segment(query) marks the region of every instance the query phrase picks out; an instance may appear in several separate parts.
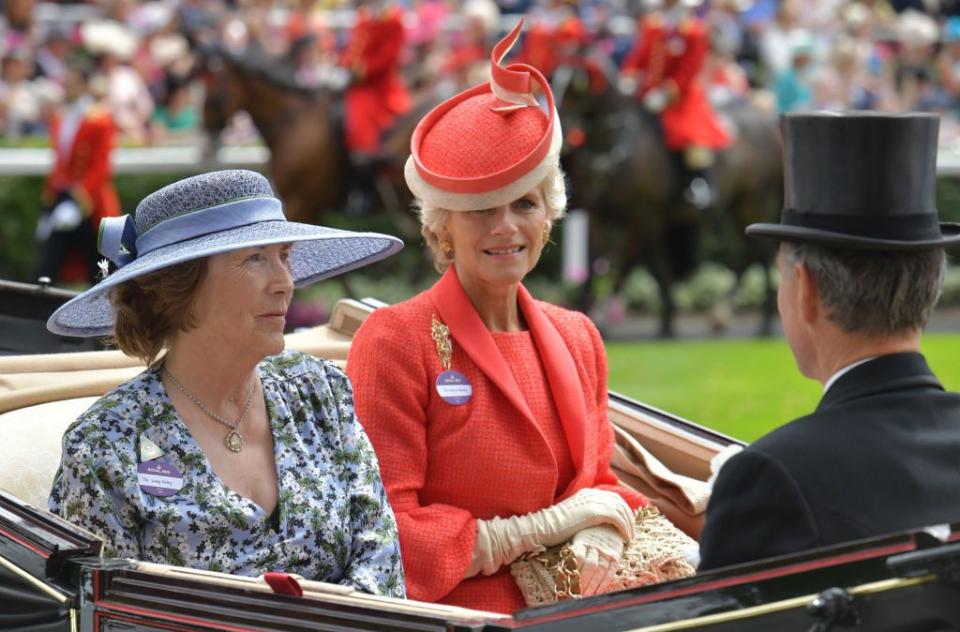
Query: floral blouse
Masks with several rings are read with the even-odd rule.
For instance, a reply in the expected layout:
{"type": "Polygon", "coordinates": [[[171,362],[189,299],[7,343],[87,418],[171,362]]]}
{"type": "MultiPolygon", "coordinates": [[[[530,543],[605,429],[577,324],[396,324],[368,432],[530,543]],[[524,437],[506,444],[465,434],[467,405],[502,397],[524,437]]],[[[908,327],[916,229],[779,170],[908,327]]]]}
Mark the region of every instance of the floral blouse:
{"type": "Polygon", "coordinates": [[[288,352],[263,360],[258,367],[274,438],[279,490],[279,530],[262,507],[230,490],[213,471],[208,460],[177,414],[160,380],[158,364],[103,396],[65,432],[62,458],[49,500],[50,510],[104,538],[107,557],[123,557],[242,575],[257,575],[271,571],[297,573],[308,579],[345,584],[369,593],[403,598],[405,590],[395,519],[382,486],[376,456],[355,415],[350,381],[334,364],[297,352],[288,352]],[[159,446],[165,460],[182,474],[183,488],[169,496],[154,495],[141,488],[138,477],[141,436],[159,446]]]}

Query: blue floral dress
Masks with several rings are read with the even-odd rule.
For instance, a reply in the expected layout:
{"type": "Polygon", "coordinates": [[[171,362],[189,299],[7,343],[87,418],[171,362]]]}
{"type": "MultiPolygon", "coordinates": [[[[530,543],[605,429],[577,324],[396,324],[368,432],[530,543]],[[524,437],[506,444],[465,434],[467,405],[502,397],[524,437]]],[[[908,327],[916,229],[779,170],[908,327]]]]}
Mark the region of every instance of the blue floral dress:
{"type": "Polygon", "coordinates": [[[263,360],[258,367],[274,439],[279,489],[279,530],[271,526],[270,516],[260,506],[226,488],[176,412],[160,380],[158,364],[103,396],[65,432],[62,458],[49,501],[50,510],[105,539],[105,556],[123,557],[242,575],[258,575],[272,570],[299,574],[308,579],[344,584],[372,594],[400,597],[406,596],[395,519],[382,486],[376,456],[355,415],[350,381],[334,364],[297,352],[288,352],[263,360]],[[163,457],[183,475],[183,487],[171,496],[157,496],[142,490],[138,477],[140,437],[147,437],[163,451],[163,457]]]}

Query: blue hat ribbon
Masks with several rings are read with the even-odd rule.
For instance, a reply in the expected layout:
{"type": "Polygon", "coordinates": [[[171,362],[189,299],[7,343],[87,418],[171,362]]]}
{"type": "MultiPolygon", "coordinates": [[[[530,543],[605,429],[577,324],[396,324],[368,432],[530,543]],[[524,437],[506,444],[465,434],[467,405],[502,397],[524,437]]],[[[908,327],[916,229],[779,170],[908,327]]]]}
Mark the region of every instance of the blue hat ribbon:
{"type": "Polygon", "coordinates": [[[136,240],[136,251],[142,256],[157,249],[210,234],[268,221],[286,221],[279,199],[271,197],[254,197],[232,201],[219,205],[186,213],[160,222],[143,232],[136,240]]]}
{"type": "Polygon", "coordinates": [[[135,224],[131,215],[127,214],[119,217],[110,217],[102,219],[99,226],[98,245],[98,251],[116,265],[118,270],[135,259],[137,255],[136,241],[137,235],[135,224]]]}

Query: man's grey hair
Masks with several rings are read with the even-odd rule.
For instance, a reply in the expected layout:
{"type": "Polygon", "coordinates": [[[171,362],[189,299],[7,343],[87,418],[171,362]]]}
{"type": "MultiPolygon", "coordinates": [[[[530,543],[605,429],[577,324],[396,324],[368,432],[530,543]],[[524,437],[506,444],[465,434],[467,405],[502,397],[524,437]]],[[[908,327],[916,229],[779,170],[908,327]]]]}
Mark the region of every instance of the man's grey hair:
{"type": "Polygon", "coordinates": [[[924,328],[942,292],[946,268],[946,254],[942,248],[917,251],[884,251],[829,248],[813,244],[781,242],[780,249],[788,274],[798,262],[808,270],[816,285],[828,319],[848,333],[855,333],[877,338],[884,338],[924,328]]]}

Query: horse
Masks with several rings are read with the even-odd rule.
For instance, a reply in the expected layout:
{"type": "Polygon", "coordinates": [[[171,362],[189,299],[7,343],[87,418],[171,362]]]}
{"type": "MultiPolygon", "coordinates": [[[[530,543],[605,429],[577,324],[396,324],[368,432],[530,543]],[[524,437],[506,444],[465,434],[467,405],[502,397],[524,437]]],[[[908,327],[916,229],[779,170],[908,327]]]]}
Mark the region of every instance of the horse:
{"type": "Polygon", "coordinates": [[[347,195],[363,186],[391,217],[394,227],[406,238],[418,236],[419,230],[409,211],[411,197],[403,182],[403,165],[409,153],[410,138],[425,104],[419,105],[412,113],[400,118],[383,137],[384,152],[371,163],[359,166],[349,155],[343,140],[343,101],[341,92],[327,87],[306,87],[296,83],[291,66],[282,59],[273,59],[252,46],[246,53],[238,54],[215,48],[206,52],[203,60],[206,94],[203,106],[203,125],[209,136],[215,140],[235,113],[242,110],[248,113],[270,152],[268,169],[289,220],[310,223],[320,222],[323,212],[347,207],[347,195]]]}
{"type": "Polygon", "coordinates": [[[345,196],[343,185],[345,178],[346,153],[340,140],[340,133],[334,116],[337,100],[332,91],[306,89],[274,71],[265,59],[255,55],[238,55],[219,50],[207,55],[206,94],[203,106],[203,125],[208,134],[217,139],[234,114],[242,110],[248,112],[270,152],[268,168],[288,219],[292,221],[315,223],[321,210],[335,208],[345,196]]]}
{"type": "MultiPolygon", "coordinates": [[[[722,108],[720,112],[734,131],[734,145],[720,152],[713,169],[714,205],[707,211],[698,211],[683,198],[680,159],[665,146],[659,118],[617,89],[614,70],[599,63],[564,63],[553,75],[554,93],[566,135],[562,161],[572,187],[570,208],[584,208],[590,212],[590,250],[593,255],[605,254],[610,258],[613,294],[618,296],[631,269],[644,262],[656,280],[661,301],[659,336],[672,338],[675,309],[671,286],[693,272],[699,263],[699,235],[704,228],[719,232],[732,229],[738,250],[731,263],[737,282],[725,300],[730,304],[747,268],[756,262],[763,265],[766,287],[760,335],[770,334],[776,307],[775,292],[770,272],[773,250],[768,244],[746,239],[743,230],[747,224],[774,219],[782,197],[782,169],[779,131],[775,119],[747,102],[722,108]]],[[[588,278],[581,290],[578,307],[588,312],[594,301],[592,278],[588,278]]]]}

